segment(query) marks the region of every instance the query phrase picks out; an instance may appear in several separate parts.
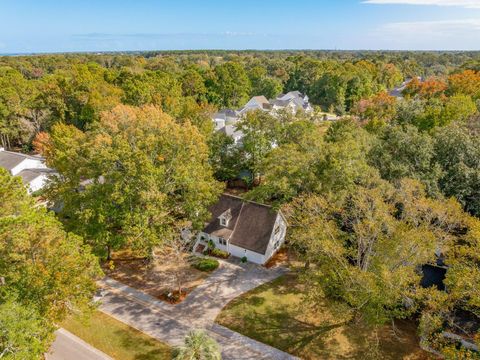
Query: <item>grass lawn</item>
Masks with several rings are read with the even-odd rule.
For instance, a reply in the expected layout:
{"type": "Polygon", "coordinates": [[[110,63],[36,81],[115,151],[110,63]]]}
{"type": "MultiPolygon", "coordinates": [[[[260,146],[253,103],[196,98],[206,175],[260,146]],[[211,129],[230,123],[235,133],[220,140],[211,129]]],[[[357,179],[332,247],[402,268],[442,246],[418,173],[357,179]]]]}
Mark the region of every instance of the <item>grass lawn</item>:
{"type": "Polygon", "coordinates": [[[158,341],[99,311],[95,311],[89,319],[83,320],[71,317],[60,325],[86,342],[117,360],[154,360],[171,359],[171,348],[167,345],[158,341]]]}
{"type": "Polygon", "coordinates": [[[295,274],[289,274],[262,286],[232,301],[215,320],[220,324],[249,337],[273,346],[305,359],[429,359],[428,355],[419,348],[415,324],[408,322],[396,322],[396,333],[393,332],[391,326],[386,326],[376,332],[359,324],[347,324],[348,319],[345,311],[326,300],[314,309],[302,302],[301,296],[302,288],[297,282],[295,274]]]}

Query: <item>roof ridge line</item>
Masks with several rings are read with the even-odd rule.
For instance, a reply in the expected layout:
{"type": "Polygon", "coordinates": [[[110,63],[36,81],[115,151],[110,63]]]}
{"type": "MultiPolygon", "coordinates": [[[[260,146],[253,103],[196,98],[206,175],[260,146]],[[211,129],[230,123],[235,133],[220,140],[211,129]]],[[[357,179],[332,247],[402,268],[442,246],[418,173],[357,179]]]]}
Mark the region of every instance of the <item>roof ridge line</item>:
{"type": "Polygon", "coordinates": [[[242,202],[242,205],[237,218],[235,224],[234,229],[233,227],[232,232],[228,240],[230,243],[230,240],[234,235],[239,222],[241,217],[242,212],[244,208],[244,202],[242,202]]]}
{"type": "MultiPolygon", "coordinates": [[[[244,204],[245,202],[261,206],[266,207],[272,209],[274,208],[270,205],[264,204],[254,201],[242,198],[242,197],[227,193],[223,193],[223,195],[227,196],[241,200],[244,204]]],[[[242,210],[243,208],[243,203],[242,205],[242,210]]]]}

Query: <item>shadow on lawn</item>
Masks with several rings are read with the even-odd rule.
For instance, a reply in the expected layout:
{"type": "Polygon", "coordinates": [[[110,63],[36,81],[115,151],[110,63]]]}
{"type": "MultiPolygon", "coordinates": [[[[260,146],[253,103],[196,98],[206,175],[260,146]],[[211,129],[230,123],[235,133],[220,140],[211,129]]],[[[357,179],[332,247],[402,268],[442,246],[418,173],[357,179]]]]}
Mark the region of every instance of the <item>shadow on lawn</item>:
{"type": "Polygon", "coordinates": [[[137,337],[133,338],[127,331],[121,330],[117,330],[115,333],[120,340],[122,347],[128,350],[135,350],[136,352],[134,359],[137,360],[162,360],[171,359],[171,355],[170,351],[166,348],[160,348],[158,343],[154,340],[146,339],[140,339],[137,337]]]}
{"type": "Polygon", "coordinates": [[[245,335],[305,359],[383,359],[387,360],[406,359],[427,359],[418,347],[415,324],[410,321],[396,322],[397,329],[394,336],[392,326],[385,326],[375,329],[359,323],[352,322],[346,307],[326,299],[314,307],[302,300],[303,285],[297,279],[295,274],[290,273],[268,284],[262,285],[248,294],[232,301],[224,310],[218,319],[220,323],[245,335]]]}
{"type": "MultiPolygon", "coordinates": [[[[249,334],[255,334],[255,338],[261,338],[267,341],[274,346],[281,344],[283,349],[291,353],[301,354],[303,350],[307,347],[318,355],[322,355],[323,351],[327,346],[327,341],[331,342],[328,336],[329,332],[345,325],[345,323],[326,324],[318,326],[304,321],[299,320],[292,314],[291,310],[288,312],[283,312],[269,307],[260,313],[251,313],[245,317],[245,328],[249,334]]],[[[298,313],[302,312],[299,309],[298,313]]]]}

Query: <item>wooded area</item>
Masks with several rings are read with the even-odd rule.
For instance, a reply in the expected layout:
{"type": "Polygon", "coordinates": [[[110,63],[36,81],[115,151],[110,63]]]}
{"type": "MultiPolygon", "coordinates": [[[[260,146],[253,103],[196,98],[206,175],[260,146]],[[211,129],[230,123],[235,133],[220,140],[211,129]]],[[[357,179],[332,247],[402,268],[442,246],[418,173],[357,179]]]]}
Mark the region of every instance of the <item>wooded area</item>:
{"type": "Polygon", "coordinates": [[[423,343],[449,358],[475,357],[472,351],[456,346],[440,335],[446,330],[459,331],[478,345],[480,334],[460,328],[455,319],[460,312],[480,321],[480,53],[459,52],[254,52],[207,51],[154,53],[37,55],[0,58],[0,143],[7,149],[44,154],[48,165],[59,173],[41,195],[62,207],[57,217],[37,207],[22,187],[21,181],[0,170],[0,280],[0,329],[0,357],[36,359],[49,345],[54,324],[70,313],[86,308],[95,288],[94,280],[100,272],[97,259],[108,260],[112,250],[129,249],[149,258],[155,248],[174,240],[185,226],[198,231],[209,217],[208,206],[215,202],[229,181],[242,179],[249,188],[244,197],[282,208],[289,222],[288,243],[306,264],[301,280],[307,285],[309,303],[325,296],[348,306],[354,314],[352,321],[362,320],[374,327],[403,318],[416,318],[423,343]],[[245,137],[238,147],[228,135],[215,131],[211,116],[217,109],[241,107],[253,96],[273,98],[279,94],[297,90],[308,95],[315,109],[313,115],[281,113],[277,117],[263,111],[249,112],[238,124],[245,137]],[[423,265],[446,267],[445,292],[437,287],[421,287],[423,265]],[[342,118],[336,122],[323,121],[320,112],[334,113],[342,118]],[[408,79],[401,98],[393,96],[391,91],[408,79]]]}

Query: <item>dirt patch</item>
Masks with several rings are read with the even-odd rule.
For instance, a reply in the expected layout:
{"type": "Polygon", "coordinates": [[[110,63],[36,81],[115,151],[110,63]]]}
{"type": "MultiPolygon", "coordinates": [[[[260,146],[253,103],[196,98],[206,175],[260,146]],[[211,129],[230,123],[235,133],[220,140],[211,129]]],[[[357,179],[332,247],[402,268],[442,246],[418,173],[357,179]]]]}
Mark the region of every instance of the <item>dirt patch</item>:
{"type": "MultiPolygon", "coordinates": [[[[142,258],[137,258],[123,254],[117,254],[110,263],[104,264],[103,268],[106,275],[131,287],[142,291],[159,299],[170,302],[166,297],[170,293],[178,295],[178,291],[174,273],[181,273],[183,280],[182,292],[181,296],[175,296],[179,301],[183,300],[188,293],[201,284],[208,277],[207,273],[200,271],[185,263],[181,264],[175,264],[166,257],[158,257],[154,260],[150,262],[142,258]]],[[[192,256],[185,253],[185,257],[192,256]]]]}

